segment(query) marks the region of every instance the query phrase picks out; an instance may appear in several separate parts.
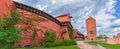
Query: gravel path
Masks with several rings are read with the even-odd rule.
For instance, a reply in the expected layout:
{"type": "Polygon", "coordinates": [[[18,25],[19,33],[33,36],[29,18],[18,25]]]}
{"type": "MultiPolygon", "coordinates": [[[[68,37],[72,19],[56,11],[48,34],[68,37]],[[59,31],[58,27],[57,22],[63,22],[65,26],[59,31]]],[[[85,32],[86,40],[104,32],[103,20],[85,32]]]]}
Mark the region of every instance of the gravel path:
{"type": "Polygon", "coordinates": [[[105,49],[105,48],[99,45],[97,46],[92,45],[84,43],[84,41],[77,41],[78,46],[82,49],[105,49]]]}

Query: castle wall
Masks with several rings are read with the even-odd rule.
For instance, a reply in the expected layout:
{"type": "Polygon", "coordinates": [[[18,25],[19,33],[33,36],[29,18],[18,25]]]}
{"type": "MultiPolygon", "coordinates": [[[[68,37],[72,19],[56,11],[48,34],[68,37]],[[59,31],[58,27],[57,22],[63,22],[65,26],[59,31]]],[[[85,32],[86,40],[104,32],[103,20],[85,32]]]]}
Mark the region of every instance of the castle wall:
{"type": "Polygon", "coordinates": [[[52,21],[43,17],[44,17],[27,11],[29,11],[21,10],[21,9],[17,9],[17,12],[19,12],[20,15],[20,19],[21,19],[20,23],[17,24],[16,26],[18,26],[19,28],[22,29],[22,39],[19,44],[25,46],[25,45],[30,45],[30,42],[31,42],[31,36],[33,36],[34,33],[33,31],[32,28],[30,28],[30,27],[33,27],[36,28],[36,30],[38,30],[36,34],[36,37],[35,37],[35,43],[37,44],[38,43],[42,42],[44,38],[44,33],[46,30],[51,30],[56,32],[56,34],[58,36],[60,32],[61,26],[55,23],[52,21]],[[36,19],[40,18],[40,20],[36,20],[36,19]],[[27,27],[29,27],[27,28],[27,27]],[[34,20],[35,19],[35,20],[34,20]],[[26,23],[27,23],[27,24],[26,23]],[[26,29],[25,29],[26,28],[26,29]]]}
{"type": "MultiPolygon", "coordinates": [[[[13,2],[10,0],[1,0],[0,3],[1,8],[0,9],[0,16],[2,19],[4,13],[5,14],[11,14],[9,13],[13,10],[15,10],[19,13],[20,17],[20,21],[17,25],[16,23],[16,26],[21,29],[22,37],[20,38],[22,38],[19,43],[17,43],[18,45],[23,46],[29,45],[35,43],[33,44],[37,44],[43,42],[44,38],[44,33],[46,30],[50,30],[55,31],[57,36],[56,39],[61,39],[61,35],[60,37],[61,34],[64,30],[65,29],[68,31],[62,36],[66,39],[69,39],[68,29],[67,26],[62,26],[62,25],[58,20],[54,18],[50,15],[46,13],[44,13],[44,12],[28,6],[15,2],[14,1],[14,5],[13,2]],[[16,8],[14,7],[15,5],[16,7],[16,8]]],[[[66,19],[68,19],[67,17],[66,19]]]]}
{"type": "Polygon", "coordinates": [[[106,41],[106,43],[111,44],[120,44],[120,38],[107,38],[106,41]]]}
{"type": "Polygon", "coordinates": [[[62,35],[62,39],[63,38],[67,40],[69,40],[70,39],[68,31],[68,27],[67,26],[63,26],[61,27],[62,29],[61,30],[62,32],[66,30],[66,32],[62,35]]]}
{"type": "Polygon", "coordinates": [[[111,44],[120,44],[120,33],[118,33],[115,38],[108,38],[106,39],[106,43],[111,44]]]}
{"type": "Polygon", "coordinates": [[[63,14],[55,18],[59,21],[60,21],[63,26],[61,28],[61,32],[60,36],[63,36],[58,38],[63,39],[69,40],[70,39],[69,35],[70,37],[68,30],[70,26],[71,27],[72,27],[71,24],[71,18],[72,18],[68,12],[67,14],[63,14]],[[63,32],[66,30],[66,32],[64,34],[63,32]],[[69,27],[68,27],[68,26],[69,26],[69,27]]]}
{"type": "Polygon", "coordinates": [[[84,40],[84,35],[80,32],[78,30],[74,29],[73,32],[72,36],[73,34],[73,39],[77,41],[81,41],[84,40]]]}
{"type": "Polygon", "coordinates": [[[4,14],[10,14],[11,11],[13,7],[12,8],[13,4],[11,0],[0,0],[0,17],[2,18],[4,14]]]}
{"type": "Polygon", "coordinates": [[[71,14],[63,14],[65,15],[61,15],[56,18],[58,20],[61,22],[71,22],[70,15],[71,14]]]}

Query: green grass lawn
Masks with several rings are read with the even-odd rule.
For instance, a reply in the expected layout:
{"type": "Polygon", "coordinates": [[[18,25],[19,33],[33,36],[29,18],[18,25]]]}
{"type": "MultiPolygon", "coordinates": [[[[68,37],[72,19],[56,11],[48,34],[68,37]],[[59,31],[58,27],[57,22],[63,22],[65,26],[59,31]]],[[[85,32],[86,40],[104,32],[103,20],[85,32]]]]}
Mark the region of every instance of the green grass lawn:
{"type": "Polygon", "coordinates": [[[98,44],[106,48],[107,49],[120,49],[120,44],[106,44],[105,42],[101,41],[90,41],[88,42],[84,42],[86,43],[94,45],[97,45],[98,44]]]}
{"type": "Polygon", "coordinates": [[[39,47],[27,48],[15,48],[18,49],[81,49],[76,45],[73,45],[69,46],[61,46],[55,47],[45,48],[41,47],[43,48],[39,47]]]}

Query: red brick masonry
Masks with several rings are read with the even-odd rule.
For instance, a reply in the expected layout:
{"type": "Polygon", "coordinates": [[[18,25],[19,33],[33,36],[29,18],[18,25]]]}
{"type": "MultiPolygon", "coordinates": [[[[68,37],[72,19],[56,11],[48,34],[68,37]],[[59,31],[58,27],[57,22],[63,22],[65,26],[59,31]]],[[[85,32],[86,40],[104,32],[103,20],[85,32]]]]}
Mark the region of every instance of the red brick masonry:
{"type": "Polygon", "coordinates": [[[106,43],[111,44],[120,44],[120,34],[119,32],[115,38],[108,38],[106,39],[106,43]]]}
{"type": "Polygon", "coordinates": [[[96,20],[90,16],[86,21],[86,26],[87,36],[87,40],[97,40],[97,36],[96,25],[96,20]]]}
{"type": "Polygon", "coordinates": [[[51,30],[56,32],[56,37],[57,35],[56,39],[58,40],[65,39],[69,40],[70,39],[69,37],[68,30],[68,26],[72,27],[71,22],[71,18],[70,14],[65,14],[61,15],[56,18],[55,18],[52,16],[42,11],[26,5],[13,1],[15,2],[13,2],[10,0],[1,0],[0,3],[0,16],[2,19],[4,13],[5,14],[9,14],[12,10],[16,10],[20,15],[20,22],[17,24],[15,25],[22,30],[22,38],[20,42],[17,44],[24,47],[24,46],[29,45],[31,44],[31,40],[36,42],[34,43],[36,44],[41,43],[44,39],[44,32],[47,30],[51,30]],[[33,39],[31,39],[34,34],[35,32],[36,34],[34,41],[33,39]]]}

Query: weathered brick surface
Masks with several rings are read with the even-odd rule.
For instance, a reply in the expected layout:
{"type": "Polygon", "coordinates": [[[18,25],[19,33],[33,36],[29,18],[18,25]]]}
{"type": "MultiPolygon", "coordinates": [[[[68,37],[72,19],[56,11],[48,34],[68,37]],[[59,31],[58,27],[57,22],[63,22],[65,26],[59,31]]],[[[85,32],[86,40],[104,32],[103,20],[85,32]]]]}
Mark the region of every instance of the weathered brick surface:
{"type": "Polygon", "coordinates": [[[61,22],[71,22],[71,17],[69,13],[68,14],[64,14],[57,17],[56,19],[60,21],[61,22]]]}
{"type": "Polygon", "coordinates": [[[13,7],[12,8],[13,5],[12,0],[0,0],[0,17],[2,18],[4,14],[10,14],[11,11],[13,7]]]}
{"type": "MultiPolygon", "coordinates": [[[[58,35],[61,35],[57,38],[64,39],[70,39],[68,31],[68,25],[66,24],[65,25],[61,27],[61,34],[58,35]],[[64,33],[62,32],[67,31],[64,33]]],[[[65,14],[63,14],[57,17],[56,19],[62,23],[60,24],[64,23],[71,23],[71,17],[69,13],[65,14]]]]}
{"type": "Polygon", "coordinates": [[[73,31],[73,35],[72,33],[74,40],[79,41],[85,40],[84,39],[84,35],[79,31],[75,29],[73,31]]]}
{"type": "MultiPolygon", "coordinates": [[[[58,36],[55,38],[59,40],[64,39],[69,39],[67,40],[71,39],[69,37],[68,30],[67,26],[61,26],[50,20],[36,14],[20,9],[17,9],[17,12],[19,12],[21,20],[20,23],[17,24],[16,26],[17,26],[21,29],[23,30],[22,35],[22,39],[19,44],[23,46],[28,45],[30,45],[31,39],[31,35],[32,37],[34,33],[33,30],[29,27],[33,27],[37,29],[38,30],[35,38],[35,42],[36,44],[42,42],[44,38],[44,32],[47,30],[52,30],[56,32],[56,36],[58,36]],[[66,33],[62,34],[65,29],[66,31],[66,33]],[[35,20],[39,18],[43,20],[37,20],[39,21],[35,20]]],[[[68,17],[67,20],[69,17],[68,16],[64,16],[64,17],[68,17]]]]}
{"type": "MultiPolygon", "coordinates": [[[[26,9],[15,8],[15,7],[12,1],[10,0],[1,0],[0,3],[1,8],[0,9],[0,16],[2,19],[4,13],[5,14],[10,14],[11,10],[16,10],[20,15],[20,21],[17,25],[16,23],[16,26],[21,29],[22,33],[22,38],[18,44],[18,45],[22,46],[31,45],[29,44],[33,43],[37,44],[43,42],[44,38],[44,33],[46,30],[50,30],[55,31],[57,36],[56,39],[61,40],[63,38],[69,40],[70,38],[69,39],[68,29],[67,25],[63,25],[64,26],[57,24],[58,23],[51,21],[53,20],[48,20],[50,19],[43,17],[45,16],[38,15],[34,13],[24,10],[26,9]],[[64,33],[64,34],[61,33],[65,32],[64,33]],[[35,34],[35,38],[34,36],[35,34]]],[[[56,19],[59,19],[55,21],[60,21],[62,25],[62,21],[63,22],[69,22],[70,23],[71,22],[70,15],[71,14],[65,15],[67,14],[63,15],[59,15],[62,16],[56,19]]],[[[19,3],[18,5],[20,5],[19,3]]]]}
{"type": "Polygon", "coordinates": [[[86,20],[86,26],[87,36],[87,40],[97,40],[97,36],[96,25],[96,20],[94,18],[90,17],[86,20]]]}
{"type": "Polygon", "coordinates": [[[106,39],[106,43],[111,44],[120,44],[120,33],[118,33],[115,38],[108,38],[106,39]]]}
{"type": "Polygon", "coordinates": [[[17,9],[17,12],[19,12],[19,13],[21,17],[20,18],[21,18],[21,20],[20,23],[17,24],[18,27],[21,28],[23,32],[22,32],[22,40],[21,41],[20,44],[23,44],[23,47],[24,45],[30,45],[31,37],[33,35],[33,31],[31,27],[33,27],[36,28],[38,30],[35,38],[35,43],[39,43],[40,42],[43,41],[43,38],[44,38],[44,33],[46,30],[52,30],[56,32],[56,35],[58,36],[60,32],[61,26],[45,18],[42,17],[42,16],[40,16],[33,13],[29,12],[28,11],[22,10],[21,9],[17,9]],[[36,19],[40,18],[40,20],[36,20],[36,19]],[[34,19],[35,19],[35,20],[34,19]],[[42,20],[41,19],[42,19],[42,20]]]}

